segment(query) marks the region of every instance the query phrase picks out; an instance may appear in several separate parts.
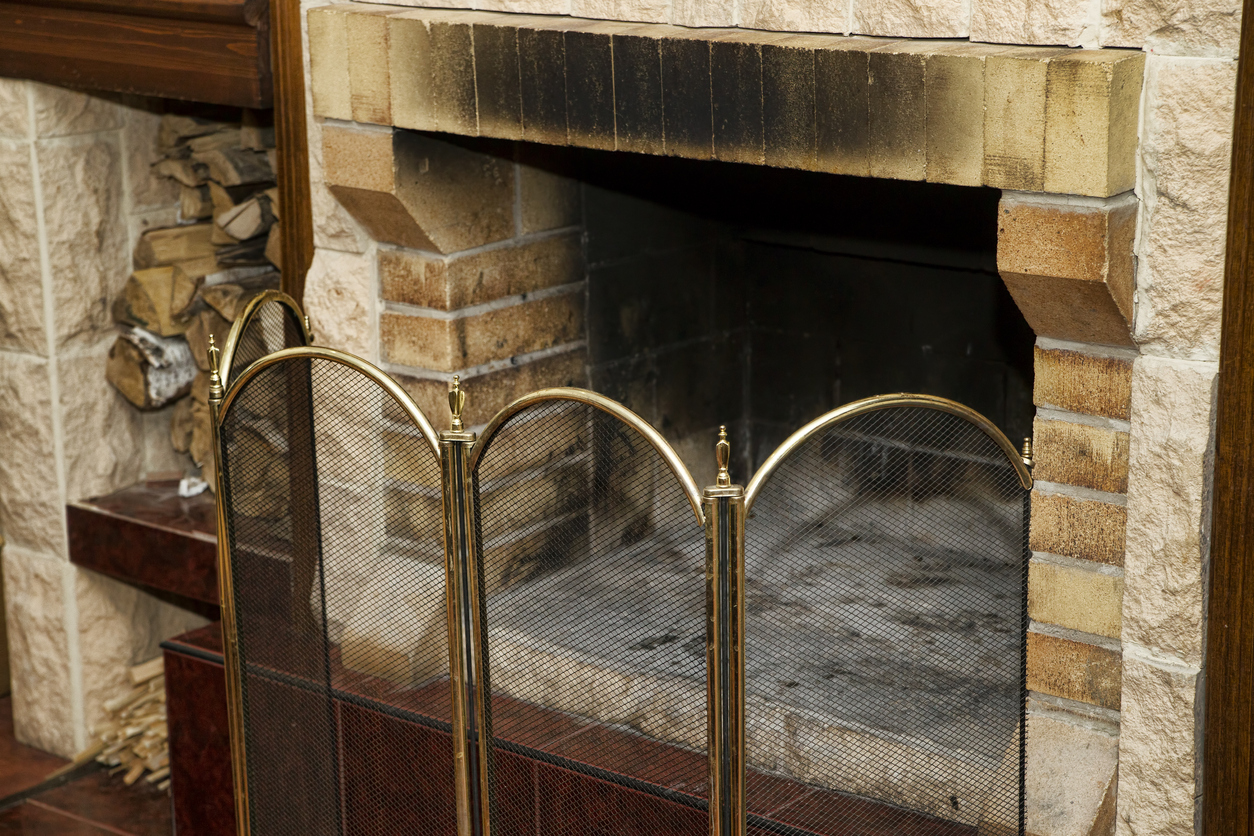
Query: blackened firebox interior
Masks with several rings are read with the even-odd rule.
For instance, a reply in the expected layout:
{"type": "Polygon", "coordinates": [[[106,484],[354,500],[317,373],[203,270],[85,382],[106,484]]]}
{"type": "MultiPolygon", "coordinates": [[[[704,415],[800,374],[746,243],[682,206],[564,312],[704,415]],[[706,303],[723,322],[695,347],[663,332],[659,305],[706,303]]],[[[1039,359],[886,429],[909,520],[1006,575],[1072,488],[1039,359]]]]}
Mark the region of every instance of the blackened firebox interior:
{"type": "Polygon", "coordinates": [[[1016,443],[1031,432],[1033,334],[996,273],[997,190],[831,175],[731,163],[524,145],[518,151],[524,163],[575,177],[582,183],[588,279],[587,324],[591,387],[628,405],[666,433],[700,481],[713,476],[712,443],[718,425],[727,424],[733,443],[733,475],[741,483],[793,430],[835,406],[874,395],[910,391],[952,398],[988,416],[1016,443]]]}

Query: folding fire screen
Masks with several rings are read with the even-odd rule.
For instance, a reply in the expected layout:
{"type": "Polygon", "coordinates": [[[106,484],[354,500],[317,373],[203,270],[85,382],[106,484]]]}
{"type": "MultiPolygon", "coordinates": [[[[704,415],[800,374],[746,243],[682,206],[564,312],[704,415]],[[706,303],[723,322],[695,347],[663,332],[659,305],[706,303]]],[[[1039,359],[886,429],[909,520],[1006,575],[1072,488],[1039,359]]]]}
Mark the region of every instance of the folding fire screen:
{"type": "Polygon", "coordinates": [[[614,401],[577,388],[539,391],[508,406],[477,436],[460,425],[465,392],[453,385],[451,430],[437,434],[401,388],[370,364],[328,349],[298,347],[256,359],[223,391],[216,372],[210,395],[219,433],[220,556],[240,834],[393,834],[610,836],[789,834],[1009,834],[1022,832],[1027,466],[987,420],[952,402],[921,396],[893,396],[850,404],[802,428],[765,462],[746,489],[730,483],[726,437],[717,443],[718,483],[700,492],[671,447],[644,421],[614,401]]]}

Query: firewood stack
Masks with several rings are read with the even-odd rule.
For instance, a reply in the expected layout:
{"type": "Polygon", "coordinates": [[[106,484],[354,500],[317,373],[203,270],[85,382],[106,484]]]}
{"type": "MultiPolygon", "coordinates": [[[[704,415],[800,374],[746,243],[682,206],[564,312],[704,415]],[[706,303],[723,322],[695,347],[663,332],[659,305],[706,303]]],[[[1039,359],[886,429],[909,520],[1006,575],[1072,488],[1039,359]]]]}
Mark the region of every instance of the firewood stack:
{"type": "Polygon", "coordinates": [[[261,124],[253,111],[244,111],[241,123],[228,123],[169,113],[162,119],[159,142],[166,155],[152,167],[155,174],[176,180],[181,187],[180,225],[146,231],[137,243],[133,256],[134,271],[112,309],[121,333],[110,350],[106,370],[107,379],[139,410],[156,410],[173,403],[170,438],[176,451],[189,453],[212,486],[212,452],[208,409],[207,350],[210,334],[222,345],[235,318],[252,296],[267,288],[277,288],[280,240],[278,196],[274,181],[274,129],[261,124]]]}
{"type": "Polygon", "coordinates": [[[132,785],[141,778],[163,791],[170,787],[169,755],[165,689],[162,657],[156,658],[128,669],[132,689],[106,702],[103,706],[108,716],[92,730],[93,741],[69,763],[48,777],[54,777],[77,768],[93,759],[111,769],[111,774],[121,774],[126,785],[132,785]]]}

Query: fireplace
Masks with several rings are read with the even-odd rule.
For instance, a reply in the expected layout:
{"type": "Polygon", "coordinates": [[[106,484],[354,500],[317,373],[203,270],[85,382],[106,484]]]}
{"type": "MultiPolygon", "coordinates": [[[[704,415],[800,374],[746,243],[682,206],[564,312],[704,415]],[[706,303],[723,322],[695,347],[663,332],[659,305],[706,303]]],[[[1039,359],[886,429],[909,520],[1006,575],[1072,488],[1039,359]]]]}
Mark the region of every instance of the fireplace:
{"type": "MultiPolygon", "coordinates": [[[[1031,833],[1102,832],[1114,822],[1118,797],[1135,804],[1138,777],[1116,794],[1125,681],[1144,682],[1154,664],[1124,652],[1125,617],[1150,641],[1152,580],[1128,595],[1124,570],[1133,427],[1133,370],[1202,386],[1191,368],[1144,359],[1137,348],[1168,337],[1173,320],[1146,267],[1135,280],[1136,224],[1147,222],[1136,193],[1144,55],[1124,50],[1078,51],[951,42],[900,41],[342,4],[309,14],[318,249],[305,300],[319,338],[380,361],[431,415],[439,415],[453,374],[472,392],[467,422],[479,426],[510,399],[543,385],[587,385],[621,400],[663,431],[701,482],[714,477],[708,441],[720,423],[730,428],[737,479],[747,479],[788,431],[826,409],[871,394],[907,389],[947,395],[977,408],[1017,438],[1032,436],[1035,454],[1027,641],[1029,701],[1027,829],[1031,833]]],[[[1163,388],[1143,377],[1142,400],[1163,388]]]]}

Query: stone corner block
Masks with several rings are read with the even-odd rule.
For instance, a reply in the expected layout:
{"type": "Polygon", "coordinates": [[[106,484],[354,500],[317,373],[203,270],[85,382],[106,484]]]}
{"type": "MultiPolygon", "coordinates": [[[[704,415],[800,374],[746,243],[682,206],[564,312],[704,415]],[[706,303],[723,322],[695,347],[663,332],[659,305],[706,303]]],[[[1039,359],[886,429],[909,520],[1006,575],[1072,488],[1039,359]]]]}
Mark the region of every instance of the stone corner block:
{"type": "Polygon", "coordinates": [[[1117,821],[1119,836],[1170,836],[1193,833],[1196,813],[1199,742],[1197,709],[1199,678],[1195,670],[1162,667],[1125,651],[1123,675],[1123,695],[1119,749],[1119,791],[1117,821]]]}
{"type": "Polygon", "coordinates": [[[1138,204],[1130,195],[1093,202],[1010,194],[1003,196],[999,209],[997,268],[1016,303],[1036,335],[1079,342],[1131,346],[1131,323],[1133,312],[1134,268],[1132,250],[1138,204]]]}
{"type": "Polygon", "coordinates": [[[514,165],[510,159],[469,149],[463,145],[408,131],[323,125],[323,173],[332,193],[376,240],[446,254],[503,240],[514,235],[514,165]]]}
{"type": "Polygon", "coordinates": [[[317,249],[307,275],[303,300],[317,344],[335,348],[375,361],[379,356],[376,341],[372,336],[376,330],[375,311],[376,284],[374,266],[369,255],[317,249]]]}
{"type": "Polygon", "coordinates": [[[1216,365],[1142,356],[1136,363],[1132,383],[1132,440],[1130,448],[1126,569],[1128,582],[1124,600],[1125,639],[1178,657],[1192,664],[1201,664],[1204,626],[1204,547],[1208,524],[1208,461],[1212,448],[1216,365]]]}
{"type": "Polygon", "coordinates": [[[15,736],[20,742],[66,757],[72,757],[76,752],[70,678],[68,636],[65,626],[65,573],[74,571],[68,562],[10,546],[3,548],[4,586],[15,736]]]}

